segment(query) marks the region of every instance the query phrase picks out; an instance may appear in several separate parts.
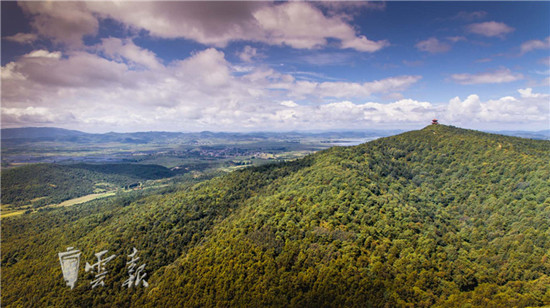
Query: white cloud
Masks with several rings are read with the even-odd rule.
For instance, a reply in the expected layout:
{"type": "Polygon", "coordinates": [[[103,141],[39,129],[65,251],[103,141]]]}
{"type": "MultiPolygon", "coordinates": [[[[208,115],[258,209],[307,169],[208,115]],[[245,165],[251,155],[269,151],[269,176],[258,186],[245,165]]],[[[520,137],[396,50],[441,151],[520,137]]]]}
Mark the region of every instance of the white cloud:
{"type": "MultiPolygon", "coordinates": [[[[123,57],[124,46],[135,46],[129,41],[113,41],[112,59],[107,59],[85,52],[60,53],[43,50],[36,50],[2,67],[2,122],[4,126],[28,126],[45,124],[94,131],[110,131],[167,130],[175,131],[220,130],[268,130],[360,128],[389,125],[422,125],[443,113],[448,115],[450,121],[467,123],[470,118],[487,121],[504,121],[508,123],[531,120],[537,123],[548,119],[547,95],[535,93],[530,89],[522,89],[519,97],[483,102],[476,95],[463,102],[459,99],[451,100],[449,107],[404,97],[396,92],[407,88],[420,80],[421,76],[396,76],[368,82],[320,82],[303,80],[291,75],[260,67],[234,74],[233,65],[227,61],[223,52],[213,48],[202,50],[185,59],[141,70],[134,70],[133,61],[118,61],[117,56],[123,57]],[[386,99],[394,99],[389,104],[365,100],[374,94],[386,95],[386,99]]],[[[108,49],[109,43],[99,45],[108,49]]],[[[136,49],[147,54],[147,49],[136,49]]]]}
{"type": "MultiPolygon", "coordinates": [[[[405,89],[419,80],[421,76],[400,76],[362,83],[346,82],[315,82],[296,79],[293,75],[280,73],[272,69],[258,68],[234,74],[233,65],[226,60],[223,52],[212,48],[197,52],[185,59],[169,63],[165,66],[156,63],[153,57],[143,59],[140,55],[150,55],[148,50],[136,47],[130,40],[107,39],[88,51],[99,51],[109,55],[110,60],[84,51],[66,53],[35,50],[2,67],[2,118],[4,125],[20,126],[47,123],[58,126],[70,126],[78,129],[127,131],[138,130],[191,130],[214,129],[218,130],[251,129],[286,129],[303,127],[304,123],[315,128],[317,119],[324,125],[330,123],[344,127],[350,122],[338,122],[344,115],[335,118],[330,114],[343,106],[337,105],[324,106],[327,97],[347,98],[356,97],[362,99],[377,93],[392,93],[400,89],[405,89]],[[314,103],[304,107],[293,100],[299,96],[311,98],[314,103]],[[143,70],[135,70],[134,65],[138,62],[149,66],[143,70]]],[[[362,114],[353,125],[365,120],[362,114]]]]}
{"type": "Polygon", "coordinates": [[[436,38],[433,37],[426,40],[420,42],[415,45],[415,46],[418,50],[433,53],[441,53],[449,51],[451,47],[449,44],[441,42],[436,38]]]}
{"type": "Polygon", "coordinates": [[[23,12],[32,16],[31,25],[38,34],[52,39],[55,43],[61,43],[71,46],[82,46],[82,37],[86,35],[93,35],[97,33],[99,26],[98,20],[87,8],[86,2],[63,2],[51,1],[47,2],[35,1],[21,1],[17,4],[22,8],[23,12]]]}
{"type": "Polygon", "coordinates": [[[41,125],[46,124],[51,125],[55,125],[59,123],[70,123],[74,121],[75,117],[71,113],[65,112],[53,111],[45,107],[34,107],[21,108],[2,108],[2,121],[11,125],[34,123],[32,125],[41,125]]]}
{"type": "Polygon", "coordinates": [[[489,72],[485,72],[474,74],[463,73],[461,74],[454,74],[450,77],[456,82],[464,85],[477,84],[500,83],[504,83],[519,80],[524,78],[522,74],[518,73],[512,73],[508,68],[503,68],[498,70],[489,72]]]}
{"type": "Polygon", "coordinates": [[[499,37],[503,38],[507,34],[514,31],[515,29],[501,22],[490,21],[490,22],[475,23],[467,26],[467,30],[472,33],[473,33],[489,37],[499,37]]]}
{"type": "Polygon", "coordinates": [[[38,37],[36,34],[32,33],[18,33],[16,34],[11,36],[7,36],[3,38],[10,41],[12,41],[17,42],[23,44],[28,44],[34,42],[38,37]]]}
{"type": "Polygon", "coordinates": [[[258,57],[259,55],[257,49],[247,45],[243,49],[238,55],[241,60],[245,62],[252,62],[254,58],[258,57]]]}
{"type": "Polygon", "coordinates": [[[519,89],[518,91],[520,94],[522,98],[533,98],[540,99],[549,98],[550,96],[550,95],[546,94],[538,93],[534,93],[532,92],[532,88],[527,88],[525,89],[519,89]]]}
{"type": "Polygon", "coordinates": [[[509,96],[504,97],[494,100],[490,100],[483,102],[478,95],[470,95],[462,102],[458,96],[450,100],[445,113],[444,118],[448,121],[455,123],[468,124],[472,122],[499,123],[548,123],[550,110],[548,102],[550,95],[546,94],[533,93],[531,88],[517,90],[520,94],[520,98],[509,96]]]}
{"type": "Polygon", "coordinates": [[[294,48],[308,49],[325,46],[328,38],[334,38],[340,40],[342,48],[351,48],[359,51],[374,52],[389,45],[388,41],[370,41],[364,36],[357,36],[355,30],[338,16],[326,17],[320,10],[309,4],[304,2],[291,2],[283,4],[263,7],[252,14],[262,30],[264,36],[263,40],[270,44],[279,45],[285,44],[294,48]]]}
{"type": "Polygon", "coordinates": [[[434,117],[436,108],[431,104],[427,102],[421,102],[410,99],[404,99],[388,104],[384,104],[375,102],[359,103],[355,103],[348,101],[344,101],[321,104],[317,106],[292,105],[285,109],[281,109],[271,115],[264,115],[263,118],[271,123],[271,127],[278,129],[293,129],[306,127],[309,129],[333,129],[338,128],[355,129],[362,128],[373,125],[385,125],[406,124],[422,122],[427,122],[434,117]]]}
{"type": "Polygon", "coordinates": [[[203,85],[207,87],[222,87],[228,85],[232,77],[230,73],[229,64],[225,59],[224,53],[213,48],[210,48],[203,51],[196,53],[189,58],[182,61],[177,61],[175,68],[175,76],[181,79],[192,79],[194,85],[203,85]]]}
{"type": "Polygon", "coordinates": [[[299,105],[294,102],[295,101],[288,100],[286,101],[284,101],[280,103],[281,105],[292,108],[299,106],[299,105]]]}
{"type": "Polygon", "coordinates": [[[454,43],[456,43],[460,41],[466,41],[466,38],[463,36],[450,36],[452,37],[447,37],[446,39],[454,43]]]}
{"type": "Polygon", "coordinates": [[[367,52],[374,52],[386,47],[390,46],[390,44],[387,40],[375,41],[368,40],[365,36],[361,36],[357,37],[351,37],[348,39],[342,39],[342,48],[354,49],[358,51],[367,52]]]}
{"type": "Polygon", "coordinates": [[[543,40],[532,40],[522,43],[520,48],[521,50],[521,54],[522,54],[538,49],[550,49],[550,36],[543,40]]]}
{"type": "Polygon", "coordinates": [[[375,93],[384,93],[403,90],[407,88],[421,79],[421,76],[404,76],[392,77],[375,81],[362,83],[346,82],[324,82],[298,81],[291,86],[292,94],[298,97],[303,97],[309,95],[313,95],[321,97],[349,98],[354,97],[361,97],[365,98],[370,96],[375,93]]]}
{"type": "Polygon", "coordinates": [[[260,7],[267,5],[266,3],[246,2],[233,2],[229,3],[217,2],[181,2],[177,1],[155,2],[91,2],[87,4],[90,10],[103,16],[112,18],[138,30],[143,29],[148,31],[153,36],[163,38],[187,38],[205,44],[224,48],[230,41],[254,38],[260,36],[259,29],[251,15],[252,12],[260,7]]]}
{"type": "Polygon", "coordinates": [[[550,56],[548,57],[543,58],[538,61],[540,63],[547,66],[550,66],[550,56]]]}
{"type": "MultiPolygon", "coordinates": [[[[31,23],[34,29],[39,35],[50,38],[55,42],[74,47],[82,47],[82,38],[86,35],[95,35],[99,27],[98,18],[111,18],[123,23],[132,31],[146,30],[153,36],[163,38],[184,38],[193,40],[203,44],[218,47],[226,47],[230,42],[241,41],[250,41],[261,42],[272,45],[285,45],[299,49],[310,49],[328,46],[328,39],[338,40],[340,48],[348,48],[363,52],[374,52],[390,45],[386,40],[373,41],[358,33],[354,27],[349,24],[350,17],[344,13],[338,13],[326,15],[318,8],[310,3],[300,2],[269,3],[265,2],[189,2],[185,1],[151,2],[105,2],[101,1],[83,2],[53,2],[18,2],[23,11],[31,16],[31,23]]],[[[29,40],[33,34],[26,35],[22,34],[11,39],[29,40]]]]}
{"type": "Polygon", "coordinates": [[[36,50],[22,56],[15,62],[11,62],[2,67],[2,98],[3,106],[21,108],[43,106],[62,97],[69,100],[78,95],[81,90],[86,88],[93,89],[104,87],[110,87],[114,88],[121,87],[133,88],[133,73],[127,71],[125,65],[107,60],[85,52],[76,52],[69,54],[64,58],[60,52],[51,52],[44,50],[36,50]]]}
{"type": "Polygon", "coordinates": [[[368,103],[364,104],[364,114],[365,118],[376,122],[421,122],[426,120],[435,116],[435,110],[432,104],[428,102],[422,102],[411,99],[402,99],[393,103],[386,104],[376,103],[368,103]]]}
{"type": "Polygon", "coordinates": [[[62,55],[61,52],[50,52],[46,50],[36,50],[24,55],[23,56],[23,57],[28,58],[47,58],[60,59],[62,55]]]}
{"type": "Polygon", "coordinates": [[[108,57],[119,61],[123,58],[132,63],[143,66],[150,69],[160,68],[162,66],[154,53],[135,45],[131,39],[120,39],[111,37],[102,39],[100,43],[96,48],[103,52],[108,57]]]}

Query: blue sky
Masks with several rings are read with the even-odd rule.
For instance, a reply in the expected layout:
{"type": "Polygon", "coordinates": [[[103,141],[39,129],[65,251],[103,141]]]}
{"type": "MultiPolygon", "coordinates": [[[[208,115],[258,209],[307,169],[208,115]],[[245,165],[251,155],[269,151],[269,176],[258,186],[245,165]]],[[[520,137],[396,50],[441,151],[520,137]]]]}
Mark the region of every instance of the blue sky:
{"type": "Polygon", "coordinates": [[[93,132],[118,131],[197,131],[324,130],[394,128],[410,129],[424,127],[435,117],[445,124],[484,130],[550,130],[550,2],[194,2],[6,2],[2,1],[2,127],[53,126],[93,132]]]}

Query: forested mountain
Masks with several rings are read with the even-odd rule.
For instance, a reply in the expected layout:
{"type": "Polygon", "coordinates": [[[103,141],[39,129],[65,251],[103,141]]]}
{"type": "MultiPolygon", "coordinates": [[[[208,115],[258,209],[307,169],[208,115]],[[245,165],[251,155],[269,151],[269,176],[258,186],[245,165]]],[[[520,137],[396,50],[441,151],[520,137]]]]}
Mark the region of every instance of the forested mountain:
{"type": "Polygon", "coordinates": [[[518,307],[550,305],[550,142],[495,135],[440,125],[432,125],[421,130],[375,140],[355,147],[335,147],[291,162],[244,169],[197,184],[182,184],[174,191],[149,195],[137,194],[2,220],[2,305],[9,307],[88,307],[269,306],[287,307],[334,306],[377,307],[459,307],[463,306],[518,307]],[[73,291],[64,283],[57,254],[70,246],[82,251],[79,279],[73,291]],[[134,246],[139,252],[140,262],[146,263],[148,287],[121,287],[128,275],[126,263],[134,246]],[[84,270],[84,262],[97,262],[94,254],[105,249],[118,256],[108,264],[105,285],[91,289],[92,274],[84,270]]]}
{"type": "Polygon", "coordinates": [[[112,132],[100,134],[85,133],[80,131],[51,127],[26,127],[22,128],[7,128],[1,129],[1,141],[7,145],[11,145],[25,143],[34,143],[46,141],[50,141],[84,143],[89,143],[94,144],[112,142],[133,143],[139,144],[173,142],[186,142],[199,139],[218,139],[235,142],[242,141],[249,141],[254,139],[261,140],[266,140],[272,138],[303,138],[307,137],[342,138],[357,138],[385,136],[393,135],[403,131],[401,130],[383,130],[327,132],[250,132],[246,133],[232,132],[212,132],[208,131],[198,132],[160,132],[154,131],[144,132],[118,133],[112,132]]]}
{"type": "Polygon", "coordinates": [[[55,203],[93,193],[98,191],[111,190],[134,184],[141,181],[171,177],[176,174],[165,167],[154,165],[124,164],[84,164],[80,163],[69,165],[47,164],[32,164],[2,171],[2,178],[1,187],[3,204],[10,204],[13,208],[31,204],[35,207],[55,203]]]}

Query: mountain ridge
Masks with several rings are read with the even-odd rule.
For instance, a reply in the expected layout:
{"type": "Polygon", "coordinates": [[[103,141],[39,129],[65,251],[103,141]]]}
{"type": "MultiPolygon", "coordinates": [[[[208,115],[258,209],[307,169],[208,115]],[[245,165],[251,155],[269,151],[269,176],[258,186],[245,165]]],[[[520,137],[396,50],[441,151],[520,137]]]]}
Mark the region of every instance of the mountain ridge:
{"type": "MultiPolygon", "coordinates": [[[[383,132],[386,136],[405,132],[402,130],[390,130],[386,129],[382,130],[366,130],[311,132],[300,131],[278,132],[214,132],[210,131],[192,132],[147,131],[131,132],[122,133],[118,132],[96,133],[89,133],[80,131],[54,127],[22,127],[20,128],[1,128],[1,140],[16,139],[30,139],[63,137],[86,136],[90,137],[93,136],[112,136],[110,137],[123,136],[142,137],[148,135],[165,137],[181,135],[212,136],[225,136],[229,135],[234,136],[250,135],[267,136],[274,134],[301,135],[322,135],[333,134],[337,136],[351,136],[359,134],[363,137],[365,133],[372,132],[372,133],[383,132]]],[[[487,133],[534,139],[550,139],[550,130],[527,131],[521,130],[513,130],[489,131],[483,131],[487,133]]]]}

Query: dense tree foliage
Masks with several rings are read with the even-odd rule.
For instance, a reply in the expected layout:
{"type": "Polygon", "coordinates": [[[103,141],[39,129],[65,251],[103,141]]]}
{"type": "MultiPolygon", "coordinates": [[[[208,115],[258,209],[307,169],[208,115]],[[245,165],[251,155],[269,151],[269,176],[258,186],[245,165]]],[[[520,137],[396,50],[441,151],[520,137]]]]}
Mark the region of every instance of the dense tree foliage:
{"type": "Polygon", "coordinates": [[[144,306],[149,307],[206,306],[256,306],[465,307],[520,307],[550,305],[550,143],[482,133],[435,124],[422,130],[381,139],[358,146],[332,148],[296,161],[242,170],[198,184],[186,184],[161,194],[141,195],[131,194],[110,200],[100,200],[83,205],[2,220],[2,301],[5,306],[144,306]],[[94,253],[104,249],[120,256],[111,263],[105,287],[90,290],[91,275],[81,268],[79,282],[73,291],[64,285],[56,253],[63,251],[68,245],[83,250],[83,260],[94,262],[94,253]],[[124,289],[121,285],[125,278],[125,261],[132,248],[136,246],[146,267],[149,288],[124,289]]]}
{"type": "Polygon", "coordinates": [[[2,178],[1,187],[3,204],[10,204],[16,207],[31,204],[36,207],[48,204],[55,203],[93,193],[99,190],[110,190],[122,187],[150,179],[159,179],[174,176],[173,172],[164,167],[156,165],[121,164],[86,164],[80,163],[70,165],[48,164],[32,164],[2,171],[2,178]]]}

